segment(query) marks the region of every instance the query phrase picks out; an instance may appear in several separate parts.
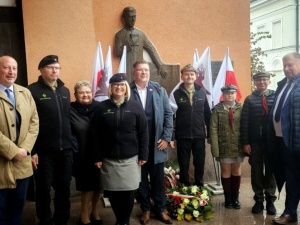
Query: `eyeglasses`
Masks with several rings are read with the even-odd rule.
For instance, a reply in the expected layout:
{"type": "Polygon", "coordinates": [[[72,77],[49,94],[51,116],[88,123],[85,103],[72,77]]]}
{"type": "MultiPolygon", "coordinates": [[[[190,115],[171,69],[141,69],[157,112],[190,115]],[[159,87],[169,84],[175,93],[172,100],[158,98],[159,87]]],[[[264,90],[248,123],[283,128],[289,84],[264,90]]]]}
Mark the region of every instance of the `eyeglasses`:
{"type": "Polygon", "coordinates": [[[93,93],[90,91],[78,91],[80,92],[75,92],[80,95],[86,94],[87,95],[93,93]]]}
{"type": "Polygon", "coordinates": [[[62,67],[49,66],[45,66],[46,68],[50,70],[50,69],[53,70],[60,70],[61,68],[62,67]]]}
{"type": "Polygon", "coordinates": [[[121,88],[125,87],[125,83],[114,83],[113,82],[112,87],[123,87],[121,88]]]}
{"type": "Polygon", "coordinates": [[[270,79],[266,78],[262,78],[260,79],[256,79],[253,81],[258,82],[266,82],[270,79]]]}

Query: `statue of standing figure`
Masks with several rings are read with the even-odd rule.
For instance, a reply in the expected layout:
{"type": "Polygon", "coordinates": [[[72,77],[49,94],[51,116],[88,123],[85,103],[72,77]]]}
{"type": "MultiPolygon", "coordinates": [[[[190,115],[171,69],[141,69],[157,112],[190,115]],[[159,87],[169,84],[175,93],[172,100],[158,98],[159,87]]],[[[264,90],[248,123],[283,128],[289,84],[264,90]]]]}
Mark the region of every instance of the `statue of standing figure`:
{"type": "Polygon", "coordinates": [[[155,47],[149,39],[141,30],[134,28],[135,23],[136,19],[136,8],[129,6],[123,9],[122,18],[124,22],[124,27],[115,34],[114,53],[116,57],[121,57],[123,52],[123,48],[126,44],[127,47],[126,72],[127,81],[130,83],[133,79],[132,78],[132,68],[134,63],[138,60],[144,59],[143,56],[143,50],[145,49],[148,53],[151,59],[157,68],[160,75],[165,80],[168,74],[167,70],[158,53],[155,47]]]}

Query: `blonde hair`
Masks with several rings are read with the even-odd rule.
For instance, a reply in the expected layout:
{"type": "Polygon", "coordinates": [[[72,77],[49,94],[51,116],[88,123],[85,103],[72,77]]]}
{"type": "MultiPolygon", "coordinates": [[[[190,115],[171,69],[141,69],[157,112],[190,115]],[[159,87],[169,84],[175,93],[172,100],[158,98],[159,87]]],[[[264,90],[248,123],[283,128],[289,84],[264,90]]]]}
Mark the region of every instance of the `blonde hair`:
{"type": "MultiPolygon", "coordinates": [[[[123,84],[124,82],[126,87],[125,98],[128,102],[129,101],[131,94],[131,90],[129,85],[127,81],[122,81],[123,84]]],[[[110,99],[112,100],[113,99],[112,96],[112,90],[111,92],[112,84],[114,83],[110,83],[108,87],[107,94],[109,98],[110,99]]]]}
{"type": "Polygon", "coordinates": [[[74,92],[76,93],[78,89],[82,86],[86,86],[90,88],[92,91],[92,86],[90,82],[86,80],[81,80],[83,81],[79,81],[75,84],[74,88],[74,92]]]}

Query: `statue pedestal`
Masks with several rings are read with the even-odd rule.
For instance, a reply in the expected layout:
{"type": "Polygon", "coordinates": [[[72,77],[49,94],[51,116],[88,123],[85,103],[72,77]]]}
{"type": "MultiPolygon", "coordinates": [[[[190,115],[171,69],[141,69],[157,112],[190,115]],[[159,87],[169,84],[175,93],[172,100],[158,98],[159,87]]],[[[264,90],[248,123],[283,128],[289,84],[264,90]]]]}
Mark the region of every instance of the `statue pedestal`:
{"type": "Polygon", "coordinates": [[[223,194],[223,190],[222,185],[218,185],[217,183],[208,183],[206,186],[209,190],[213,192],[214,196],[215,195],[223,194]]]}

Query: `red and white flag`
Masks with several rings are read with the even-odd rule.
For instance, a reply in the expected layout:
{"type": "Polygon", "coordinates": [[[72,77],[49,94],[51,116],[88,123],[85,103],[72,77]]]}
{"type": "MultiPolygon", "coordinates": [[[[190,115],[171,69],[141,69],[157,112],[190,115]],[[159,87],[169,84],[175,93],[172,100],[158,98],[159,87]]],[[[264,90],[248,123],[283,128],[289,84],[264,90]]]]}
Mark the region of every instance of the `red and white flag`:
{"type": "Polygon", "coordinates": [[[199,58],[197,62],[194,62],[193,66],[197,71],[196,76],[196,83],[203,88],[206,94],[207,98],[210,108],[212,108],[212,101],[213,97],[212,94],[213,90],[212,81],[211,60],[210,53],[210,49],[211,48],[207,47],[200,58],[199,58]]]}
{"type": "MultiPolygon", "coordinates": [[[[213,87],[213,104],[215,105],[221,101],[223,100],[221,89],[224,86],[228,84],[230,84],[234,85],[238,87],[234,72],[230,57],[229,56],[229,48],[227,48],[225,56],[222,63],[217,77],[215,83],[213,87]]],[[[239,87],[238,89],[236,99],[238,101],[240,101],[241,97],[242,97],[240,92],[239,87]]]]}
{"type": "Polygon", "coordinates": [[[126,65],[127,49],[125,44],[123,50],[123,51],[121,59],[118,70],[118,73],[124,73],[126,76],[126,65]]]}
{"type": "Polygon", "coordinates": [[[103,73],[104,66],[104,62],[103,57],[102,50],[100,42],[99,41],[96,50],[96,52],[94,60],[94,65],[92,77],[92,92],[94,98],[95,96],[95,94],[103,73]]]}
{"type": "Polygon", "coordinates": [[[111,52],[111,48],[109,45],[106,58],[102,75],[96,90],[95,96],[94,98],[95,100],[100,102],[105,100],[108,99],[107,92],[107,88],[109,84],[109,79],[111,78],[112,74],[112,63],[111,52]]]}

